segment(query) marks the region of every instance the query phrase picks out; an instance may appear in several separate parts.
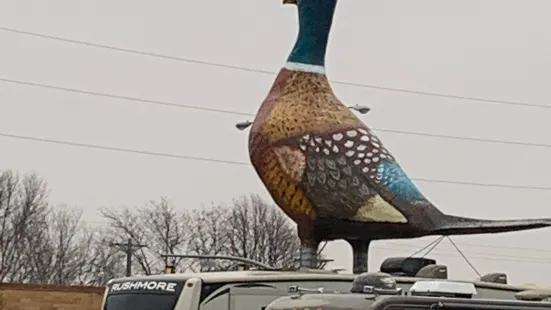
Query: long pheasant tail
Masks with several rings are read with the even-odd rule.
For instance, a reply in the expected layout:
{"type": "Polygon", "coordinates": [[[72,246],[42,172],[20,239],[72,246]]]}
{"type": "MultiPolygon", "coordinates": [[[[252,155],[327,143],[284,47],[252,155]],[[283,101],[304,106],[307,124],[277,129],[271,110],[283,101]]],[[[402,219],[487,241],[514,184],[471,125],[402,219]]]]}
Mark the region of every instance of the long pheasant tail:
{"type": "Polygon", "coordinates": [[[484,234],[508,232],[527,230],[549,227],[551,226],[551,219],[529,219],[507,220],[485,220],[461,217],[448,215],[444,215],[443,222],[442,220],[443,225],[437,225],[432,233],[440,235],[457,235],[480,234],[484,234]]]}

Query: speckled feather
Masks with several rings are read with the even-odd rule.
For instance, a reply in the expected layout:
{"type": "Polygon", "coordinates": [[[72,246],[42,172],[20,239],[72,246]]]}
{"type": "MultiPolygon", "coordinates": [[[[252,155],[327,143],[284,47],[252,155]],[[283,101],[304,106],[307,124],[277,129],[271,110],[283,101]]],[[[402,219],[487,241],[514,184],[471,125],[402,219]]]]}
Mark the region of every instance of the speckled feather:
{"type": "Polygon", "coordinates": [[[338,218],[350,218],[373,196],[380,195],[391,204],[396,199],[413,205],[427,203],[426,199],[404,173],[393,157],[376,136],[366,127],[359,127],[346,130],[321,134],[309,133],[302,136],[298,143],[299,149],[306,154],[306,169],[305,176],[302,181],[302,186],[315,205],[325,212],[318,210],[318,214],[338,218]]]}
{"type": "Polygon", "coordinates": [[[325,75],[282,69],[277,78],[268,96],[261,107],[253,124],[249,142],[251,160],[259,175],[278,205],[296,222],[311,221],[319,216],[346,219],[352,219],[370,199],[379,196],[399,210],[404,206],[429,203],[405,174],[393,157],[369,128],[358,119],[334,94],[325,75]]]}

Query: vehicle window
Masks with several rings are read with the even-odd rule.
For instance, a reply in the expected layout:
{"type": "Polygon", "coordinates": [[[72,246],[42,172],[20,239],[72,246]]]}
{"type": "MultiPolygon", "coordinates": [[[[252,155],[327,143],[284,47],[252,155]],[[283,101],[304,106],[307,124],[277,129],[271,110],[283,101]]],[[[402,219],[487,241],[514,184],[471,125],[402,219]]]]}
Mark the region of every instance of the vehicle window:
{"type": "Polygon", "coordinates": [[[215,297],[217,298],[223,293],[219,290],[223,287],[228,288],[223,292],[227,294],[230,287],[269,287],[283,291],[282,295],[287,295],[288,288],[292,285],[297,285],[305,288],[316,289],[322,287],[328,290],[335,290],[343,292],[349,292],[352,285],[352,281],[299,281],[265,281],[258,283],[254,282],[248,283],[242,283],[238,282],[232,283],[203,284],[200,299],[200,303],[203,303],[215,297]]]}
{"type": "Polygon", "coordinates": [[[217,284],[210,284],[212,285],[204,284],[202,287],[200,298],[200,303],[201,303],[208,297],[217,290],[227,284],[225,283],[221,283],[217,284]]]}
{"type": "Polygon", "coordinates": [[[251,310],[247,307],[253,307],[254,310],[260,310],[279,297],[288,295],[288,288],[292,285],[297,285],[303,288],[316,289],[322,287],[328,290],[335,290],[343,292],[349,292],[352,285],[351,281],[345,280],[344,281],[336,280],[321,281],[315,280],[310,281],[300,280],[274,281],[250,282],[234,282],[210,284],[209,283],[203,284],[202,289],[200,303],[200,310],[212,310],[227,309],[228,305],[233,310],[251,310]]]}
{"type": "Polygon", "coordinates": [[[108,296],[106,302],[104,310],[149,310],[153,309],[158,310],[173,310],[176,303],[176,296],[172,295],[160,294],[131,293],[129,294],[120,294],[108,296]]]}

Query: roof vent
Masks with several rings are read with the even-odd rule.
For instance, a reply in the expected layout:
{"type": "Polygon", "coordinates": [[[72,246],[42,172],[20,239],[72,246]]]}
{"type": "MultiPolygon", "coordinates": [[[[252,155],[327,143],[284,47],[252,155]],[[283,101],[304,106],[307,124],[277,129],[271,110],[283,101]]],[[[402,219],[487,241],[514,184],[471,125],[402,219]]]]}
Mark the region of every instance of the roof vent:
{"type": "Polygon", "coordinates": [[[397,288],[396,282],[394,278],[390,275],[386,273],[378,272],[367,272],[359,275],[355,278],[352,284],[351,293],[369,294],[378,295],[400,295],[402,291],[401,288],[397,288]]]}
{"type": "Polygon", "coordinates": [[[506,284],[508,283],[507,279],[507,275],[504,273],[492,273],[482,276],[480,279],[481,282],[485,282],[502,284],[506,284]]]}
{"type": "Polygon", "coordinates": [[[443,279],[447,279],[448,277],[448,273],[447,266],[443,265],[430,264],[422,268],[417,272],[416,277],[424,278],[443,279]]]}
{"type": "Polygon", "coordinates": [[[551,298],[551,289],[531,289],[533,290],[528,290],[522,291],[514,295],[517,300],[528,301],[549,301],[551,298]]]}

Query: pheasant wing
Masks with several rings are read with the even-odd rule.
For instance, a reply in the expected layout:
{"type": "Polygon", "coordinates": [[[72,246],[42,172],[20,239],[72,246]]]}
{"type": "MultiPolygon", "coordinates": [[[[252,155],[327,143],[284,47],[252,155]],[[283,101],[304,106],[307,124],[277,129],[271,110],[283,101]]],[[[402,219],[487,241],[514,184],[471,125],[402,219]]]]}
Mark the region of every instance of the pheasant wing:
{"type": "Polygon", "coordinates": [[[367,128],[352,128],[342,131],[327,133],[309,133],[295,139],[296,147],[302,151],[305,157],[305,169],[300,185],[315,206],[318,214],[323,217],[327,217],[366,221],[393,222],[407,222],[406,218],[392,203],[396,197],[400,198],[407,197],[414,203],[425,203],[426,200],[401,169],[392,156],[373,133],[367,128]]]}

